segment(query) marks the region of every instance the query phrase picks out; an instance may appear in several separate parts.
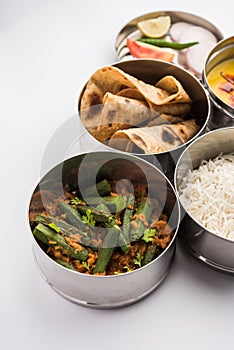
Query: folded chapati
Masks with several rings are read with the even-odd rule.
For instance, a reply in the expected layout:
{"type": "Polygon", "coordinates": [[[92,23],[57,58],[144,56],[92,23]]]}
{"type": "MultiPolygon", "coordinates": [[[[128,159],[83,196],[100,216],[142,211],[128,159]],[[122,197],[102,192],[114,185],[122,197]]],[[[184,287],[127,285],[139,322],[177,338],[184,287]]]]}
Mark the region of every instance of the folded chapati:
{"type": "Polygon", "coordinates": [[[150,119],[153,113],[148,107],[145,102],[130,98],[119,96],[108,92],[104,95],[103,102],[103,107],[102,112],[100,116],[98,125],[96,131],[96,137],[99,141],[103,142],[107,140],[117,131],[121,129],[126,129],[132,127],[136,127],[140,124],[150,119]]]}
{"type": "Polygon", "coordinates": [[[181,102],[186,102],[192,103],[191,99],[180,83],[175,77],[169,75],[162,78],[162,79],[157,82],[156,87],[161,89],[165,91],[169,94],[168,100],[163,102],[165,103],[173,103],[178,102],[183,103],[181,102]]]}
{"type": "Polygon", "coordinates": [[[149,84],[138,79],[113,66],[108,66],[99,69],[92,75],[85,87],[81,97],[79,107],[81,120],[88,131],[99,141],[107,143],[112,147],[129,152],[136,148],[146,153],[155,153],[167,151],[177,147],[183,143],[188,141],[199,129],[194,119],[183,121],[184,117],[188,118],[191,111],[192,100],[178,80],[174,77],[170,75],[165,76],[158,81],[155,85],[149,84]]]}
{"type": "MultiPolygon", "coordinates": [[[[122,91],[129,89],[135,90],[139,101],[139,96],[146,101],[151,107],[157,111],[157,107],[160,109],[160,107],[169,103],[177,103],[177,102],[190,104],[192,101],[181,85],[176,79],[170,76],[162,78],[155,86],[144,82],[128,74],[116,67],[112,66],[107,66],[98,70],[92,75],[84,89],[80,102],[80,106],[79,107],[82,121],[84,125],[88,130],[97,127],[97,119],[99,119],[103,109],[99,106],[103,103],[103,98],[106,93],[118,94],[122,91]],[[174,86],[170,88],[170,83],[174,86]]],[[[168,107],[164,110],[159,110],[160,113],[179,114],[181,111],[171,112],[168,107]]]]}
{"type": "Polygon", "coordinates": [[[134,99],[146,101],[142,94],[135,88],[126,88],[124,89],[119,91],[116,95],[134,99]]]}
{"type": "Polygon", "coordinates": [[[159,114],[168,114],[176,116],[181,116],[181,117],[185,116],[189,114],[191,110],[191,104],[189,103],[170,103],[172,104],[156,105],[150,104],[150,107],[151,109],[159,114]]]}
{"type": "Polygon", "coordinates": [[[161,114],[156,117],[148,122],[145,126],[153,126],[165,124],[173,124],[178,123],[183,121],[183,118],[179,116],[177,116],[166,114],[161,114]]]}
{"type": "Polygon", "coordinates": [[[195,119],[184,121],[176,124],[164,125],[148,126],[140,128],[130,128],[126,130],[120,130],[115,133],[111,138],[109,142],[110,147],[119,149],[119,150],[131,152],[135,149],[140,150],[147,154],[166,152],[171,150],[181,145],[186,142],[194,136],[200,127],[196,123],[195,119]],[[127,150],[125,149],[127,146],[127,150]]]}

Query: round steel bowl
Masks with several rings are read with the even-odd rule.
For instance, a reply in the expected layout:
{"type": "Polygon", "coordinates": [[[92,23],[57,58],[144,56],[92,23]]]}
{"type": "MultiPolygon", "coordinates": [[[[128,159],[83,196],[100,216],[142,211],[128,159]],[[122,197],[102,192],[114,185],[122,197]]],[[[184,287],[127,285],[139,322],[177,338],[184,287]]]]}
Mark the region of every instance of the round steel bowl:
{"type": "MultiPolygon", "coordinates": [[[[234,241],[221,237],[209,231],[193,218],[186,210],[180,202],[181,208],[181,216],[182,218],[179,230],[179,235],[185,247],[189,252],[190,254],[206,264],[218,270],[232,274],[234,274],[234,241]]],[[[179,188],[182,180],[189,170],[197,169],[203,160],[213,159],[222,153],[226,154],[234,152],[234,127],[228,127],[211,131],[200,137],[191,144],[187,148],[180,157],[175,170],[175,187],[179,198],[179,188]]]]}
{"type": "MultiPolygon", "coordinates": [[[[184,69],[174,64],[163,61],[151,59],[136,59],[134,60],[124,61],[116,63],[112,65],[135,77],[145,82],[153,85],[159,80],[166,75],[171,75],[178,79],[186,91],[190,96],[193,102],[192,105],[192,109],[194,116],[201,126],[196,135],[187,142],[178,147],[177,147],[170,151],[157,153],[158,154],[136,154],[139,156],[151,162],[166,174],[171,182],[173,179],[175,165],[179,157],[187,145],[200,135],[205,132],[210,115],[210,102],[207,94],[203,86],[197,78],[184,69]]],[[[89,150],[100,150],[100,144],[106,149],[111,148],[101,143],[92,137],[87,130],[87,134],[83,136],[85,140],[83,149],[85,152],[85,147],[89,147],[89,150]]],[[[80,110],[80,104],[86,86],[86,84],[79,95],[78,104],[78,110],[80,110]]],[[[82,126],[85,128],[81,121],[82,126]]]]}
{"type": "Polygon", "coordinates": [[[222,101],[215,93],[209,84],[207,77],[208,73],[216,66],[222,62],[230,59],[234,59],[234,36],[231,37],[227,38],[220,41],[211,51],[208,56],[206,60],[202,78],[203,83],[207,90],[209,94],[212,103],[211,104],[212,109],[211,118],[209,119],[208,126],[210,130],[215,129],[221,127],[234,126],[234,107],[231,106],[222,101]]]}
{"type": "MultiPolygon", "coordinates": [[[[190,13],[182,11],[157,11],[155,12],[147,13],[135,18],[130,20],[127,24],[123,26],[117,35],[115,45],[117,55],[120,60],[126,60],[131,56],[127,47],[126,46],[126,42],[127,36],[133,40],[139,39],[142,35],[140,31],[137,26],[140,21],[152,19],[161,16],[170,16],[171,20],[171,25],[179,22],[183,22],[204,28],[214,35],[217,41],[223,40],[223,35],[219,29],[212,23],[206,19],[200,16],[190,13]]],[[[175,56],[172,62],[186,69],[189,69],[185,59],[183,53],[174,50],[175,56]]],[[[165,35],[165,40],[171,41],[170,35],[165,35]]],[[[195,73],[200,80],[201,77],[201,73],[195,73]]]]}
{"type": "Polygon", "coordinates": [[[138,301],[153,291],[164,279],[167,275],[175,252],[175,242],[180,219],[180,210],[176,194],[171,184],[165,176],[155,167],[149,163],[137,157],[116,152],[111,152],[106,151],[81,154],[68,159],[51,169],[41,180],[35,189],[33,193],[35,193],[39,190],[49,190],[58,195],[63,195],[64,191],[64,187],[72,189],[80,188],[95,180],[95,183],[103,179],[120,181],[124,179],[132,183],[143,183],[147,184],[149,192],[152,198],[157,198],[163,209],[169,214],[168,223],[173,230],[174,234],[170,243],[164,251],[154,260],[150,263],[136,270],[122,274],[102,276],[84,274],[77,271],[70,270],[60,265],[47,255],[33,235],[33,250],[36,263],[43,277],[53,289],[64,297],[71,301],[84,306],[96,308],[115,308],[127,305],[138,301]]]}

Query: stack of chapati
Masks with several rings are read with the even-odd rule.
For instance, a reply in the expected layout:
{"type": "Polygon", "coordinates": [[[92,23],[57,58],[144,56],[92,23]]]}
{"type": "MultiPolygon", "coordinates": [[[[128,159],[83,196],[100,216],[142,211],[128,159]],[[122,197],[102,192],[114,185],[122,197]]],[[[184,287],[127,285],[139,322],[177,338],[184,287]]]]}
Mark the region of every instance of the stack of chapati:
{"type": "Polygon", "coordinates": [[[156,153],[168,151],[186,142],[194,136],[200,128],[195,119],[190,116],[192,100],[186,92],[180,82],[172,76],[165,76],[157,82],[155,86],[139,80],[116,67],[111,66],[107,66],[96,71],[87,83],[80,101],[80,114],[82,122],[91,135],[101,142],[103,142],[114,148],[129,152],[133,152],[156,153]]]}

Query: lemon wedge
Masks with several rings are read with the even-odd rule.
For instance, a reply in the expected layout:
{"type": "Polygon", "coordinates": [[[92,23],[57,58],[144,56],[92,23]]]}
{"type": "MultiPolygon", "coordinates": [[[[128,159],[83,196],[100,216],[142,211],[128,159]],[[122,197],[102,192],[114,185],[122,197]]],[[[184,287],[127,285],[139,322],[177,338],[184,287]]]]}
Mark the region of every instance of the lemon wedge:
{"type": "Polygon", "coordinates": [[[158,38],[162,37],[167,33],[170,28],[171,24],[171,20],[170,16],[159,16],[159,17],[151,19],[144,20],[137,23],[138,28],[145,36],[153,38],[158,38]]]}

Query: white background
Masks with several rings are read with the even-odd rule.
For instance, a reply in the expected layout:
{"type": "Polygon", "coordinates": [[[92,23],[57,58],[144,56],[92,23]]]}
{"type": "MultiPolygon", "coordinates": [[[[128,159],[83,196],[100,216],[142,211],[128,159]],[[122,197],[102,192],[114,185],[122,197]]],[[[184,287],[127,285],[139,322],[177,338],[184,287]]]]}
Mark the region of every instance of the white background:
{"type": "MultiPolygon", "coordinates": [[[[233,35],[233,0],[223,0],[218,2],[199,0],[193,1],[165,0],[161,1],[127,0],[110,1],[102,0],[95,1],[63,0],[34,1],[26,0],[0,0],[0,99],[1,121],[1,221],[0,260],[1,271],[0,300],[1,348],[5,350],[12,349],[84,349],[88,348],[101,349],[185,349],[233,349],[234,281],[233,277],[215,271],[201,264],[186,254],[178,244],[175,260],[168,276],[161,286],[145,299],[131,306],[115,310],[93,310],[76,305],[64,299],[52,290],[40,276],[34,264],[32,249],[32,240],[27,221],[27,212],[30,196],[41,175],[41,162],[47,145],[56,129],[76,113],[78,96],[82,87],[89,77],[97,68],[117,61],[114,46],[116,36],[119,30],[130,20],[145,13],[162,10],[177,10],[189,12],[202,16],[212,22],[221,30],[225,37],[233,35]]],[[[58,162],[55,154],[54,162],[58,162]]]]}

